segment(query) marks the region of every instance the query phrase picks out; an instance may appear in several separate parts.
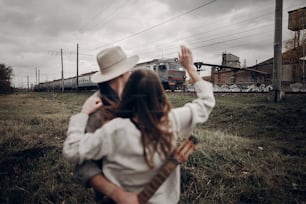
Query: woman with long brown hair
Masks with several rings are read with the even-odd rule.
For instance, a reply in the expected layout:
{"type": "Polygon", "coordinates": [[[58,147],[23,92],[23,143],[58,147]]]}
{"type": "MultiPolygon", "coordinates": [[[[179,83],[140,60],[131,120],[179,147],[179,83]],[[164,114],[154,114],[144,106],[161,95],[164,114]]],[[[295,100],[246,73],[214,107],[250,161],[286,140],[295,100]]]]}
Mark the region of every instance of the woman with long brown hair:
{"type": "MultiPolygon", "coordinates": [[[[194,128],[196,124],[205,122],[208,118],[215,104],[212,88],[212,84],[203,80],[194,69],[191,51],[182,45],[179,61],[186,70],[193,81],[198,98],[191,103],[187,103],[182,107],[172,109],[166,95],[159,78],[155,72],[150,70],[137,70],[132,73],[122,93],[121,101],[117,107],[115,107],[114,118],[93,133],[86,133],[84,131],[89,114],[102,106],[101,99],[93,97],[87,100],[83,106],[81,113],[75,115],[71,117],[69,125],[67,138],[64,144],[63,153],[64,157],[70,161],[82,163],[85,160],[103,158],[103,173],[111,182],[130,192],[139,192],[143,189],[144,185],[148,183],[162,165],[168,155],[172,152],[179,137],[185,136],[194,128]]],[[[180,194],[180,178],[179,167],[166,180],[149,201],[149,203],[178,203],[180,194]]]]}

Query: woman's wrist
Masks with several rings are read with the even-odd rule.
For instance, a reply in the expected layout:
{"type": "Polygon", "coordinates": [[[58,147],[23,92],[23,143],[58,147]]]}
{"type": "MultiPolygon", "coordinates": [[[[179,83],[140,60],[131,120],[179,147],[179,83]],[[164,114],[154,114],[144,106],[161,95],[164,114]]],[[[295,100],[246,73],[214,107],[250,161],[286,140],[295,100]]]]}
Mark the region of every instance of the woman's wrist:
{"type": "Polygon", "coordinates": [[[195,83],[198,81],[202,80],[201,76],[199,75],[197,71],[193,68],[194,69],[190,69],[189,68],[188,73],[194,84],[195,83]]]}

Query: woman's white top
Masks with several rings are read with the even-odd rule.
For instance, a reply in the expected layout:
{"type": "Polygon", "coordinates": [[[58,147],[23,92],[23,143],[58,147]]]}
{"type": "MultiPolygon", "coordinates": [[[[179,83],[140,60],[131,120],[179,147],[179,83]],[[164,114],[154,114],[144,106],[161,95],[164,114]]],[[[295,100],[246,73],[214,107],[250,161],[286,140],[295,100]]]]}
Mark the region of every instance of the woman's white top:
{"type": "MultiPolygon", "coordinates": [[[[103,158],[103,173],[111,182],[120,186],[127,191],[135,192],[139,192],[143,189],[144,185],[148,183],[164,162],[166,158],[162,158],[157,154],[154,155],[154,159],[155,169],[149,169],[143,157],[143,148],[141,140],[141,133],[130,119],[122,118],[116,118],[106,123],[94,133],[84,133],[88,118],[88,115],[80,113],[71,117],[70,120],[66,139],[64,143],[63,152],[63,156],[69,161],[81,163],[85,160],[97,160],[103,158]]],[[[178,136],[183,137],[190,133],[196,124],[205,122],[208,118],[215,104],[215,100],[211,83],[201,80],[194,84],[198,99],[186,104],[182,107],[172,109],[169,116],[172,123],[172,128],[178,136]]],[[[180,195],[180,171],[178,167],[166,180],[150,200],[149,203],[157,203],[155,204],[165,203],[169,204],[178,202],[180,195]]]]}

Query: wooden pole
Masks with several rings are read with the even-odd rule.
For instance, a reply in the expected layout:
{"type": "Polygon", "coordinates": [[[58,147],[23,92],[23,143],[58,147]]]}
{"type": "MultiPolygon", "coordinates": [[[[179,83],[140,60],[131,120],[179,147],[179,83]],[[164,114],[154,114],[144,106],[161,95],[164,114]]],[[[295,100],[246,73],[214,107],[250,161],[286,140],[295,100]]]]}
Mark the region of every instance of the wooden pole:
{"type": "Polygon", "coordinates": [[[78,52],[79,47],[77,43],[77,72],[76,76],[77,74],[76,79],[76,87],[78,93],[79,78],[78,80],[79,70],[79,65],[78,52]]]}
{"type": "Polygon", "coordinates": [[[63,52],[61,47],[61,65],[62,71],[61,69],[61,74],[62,84],[61,82],[62,86],[61,84],[62,88],[62,92],[64,92],[64,79],[63,64],[63,52]]]}
{"type": "Polygon", "coordinates": [[[29,76],[27,74],[27,90],[29,93],[29,76]]]}

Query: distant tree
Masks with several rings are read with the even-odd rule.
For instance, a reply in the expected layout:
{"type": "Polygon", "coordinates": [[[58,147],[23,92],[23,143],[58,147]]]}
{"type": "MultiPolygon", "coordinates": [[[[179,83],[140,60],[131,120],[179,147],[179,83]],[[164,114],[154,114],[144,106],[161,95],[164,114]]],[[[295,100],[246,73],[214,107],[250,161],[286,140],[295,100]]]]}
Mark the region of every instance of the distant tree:
{"type": "Polygon", "coordinates": [[[9,93],[10,93],[14,90],[13,89],[11,86],[11,82],[13,71],[11,67],[4,64],[0,64],[0,94],[9,93]]]}

